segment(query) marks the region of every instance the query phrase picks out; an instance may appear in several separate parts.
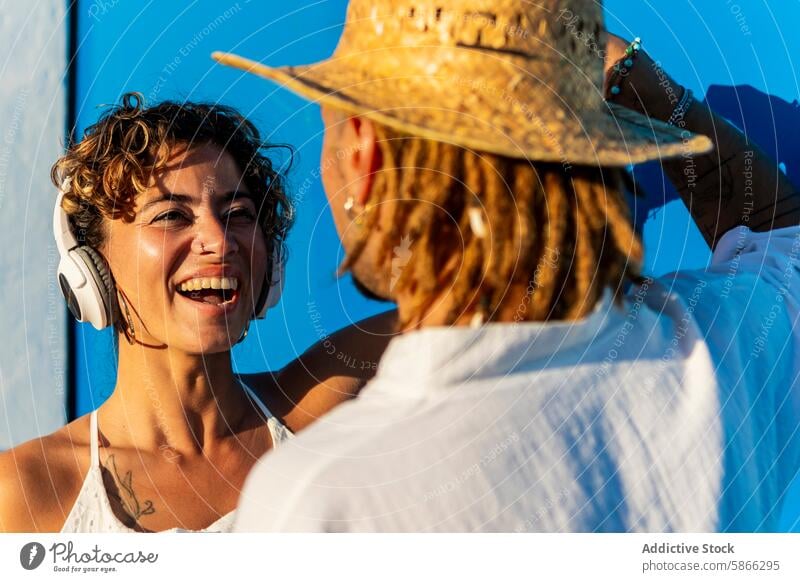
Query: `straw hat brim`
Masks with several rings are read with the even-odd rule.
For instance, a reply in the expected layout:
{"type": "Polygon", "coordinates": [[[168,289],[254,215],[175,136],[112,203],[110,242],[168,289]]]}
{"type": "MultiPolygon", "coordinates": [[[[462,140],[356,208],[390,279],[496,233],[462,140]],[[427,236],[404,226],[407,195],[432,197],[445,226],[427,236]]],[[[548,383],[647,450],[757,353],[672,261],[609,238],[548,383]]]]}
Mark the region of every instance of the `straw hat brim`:
{"type": "Polygon", "coordinates": [[[211,55],[217,62],[269,79],[314,102],[368,118],[403,132],[438,141],[456,144],[479,151],[517,158],[574,165],[619,167],[653,160],[707,153],[714,148],[710,139],[646,117],[626,108],[610,104],[594,112],[573,111],[555,96],[551,99],[538,100],[536,114],[525,115],[524,105],[500,98],[487,98],[483,91],[470,91],[465,99],[465,90],[431,82],[430,76],[412,75],[375,77],[372,73],[353,66],[341,66],[333,59],[307,66],[273,67],[230,53],[215,52],[211,55]]]}

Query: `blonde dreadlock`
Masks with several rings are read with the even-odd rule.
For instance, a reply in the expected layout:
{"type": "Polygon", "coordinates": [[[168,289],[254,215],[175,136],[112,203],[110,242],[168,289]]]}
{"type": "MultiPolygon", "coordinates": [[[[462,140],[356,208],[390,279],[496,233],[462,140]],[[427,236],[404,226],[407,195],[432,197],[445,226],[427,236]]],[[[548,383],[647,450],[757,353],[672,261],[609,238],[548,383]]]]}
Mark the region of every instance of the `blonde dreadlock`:
{"type": "MultiPolygon", "coordinates": [[[[576,320],[589,314],[607,287],[618,300],[624,280],[638,280],[643,248],[628,218],[628,209],[623,193],[623,170],[564,166],[559,164],[531,162],[472,151],[457,146],[407,135],[375,123],[376,133],[383,161],[382,168],[376,173],[370,201],[397,200],[390,231],[382,234],[380,261],[388,261],[404,236],[414,241],[415,249],[394,285],[394,290],[410,297],[411,309],[401,325],[419,321],[444,289],[448,289],[451,306],[446,323],[452,323],[479,304],[485,307],[487,321],[496,317],[512,284],[528,285],[525,297],[517,309],[517,321],[576,320]],[[470,226],[470,208],[479,208],[487,235],[478,237],[470,226]],[[457,268],[446,269],[459,250],[461,261],[457,268]]],[[[366,215],[362,238],[341,267],[348,270],[358,259],[372,230],[378,214],[372,211],[366,215]]]]}

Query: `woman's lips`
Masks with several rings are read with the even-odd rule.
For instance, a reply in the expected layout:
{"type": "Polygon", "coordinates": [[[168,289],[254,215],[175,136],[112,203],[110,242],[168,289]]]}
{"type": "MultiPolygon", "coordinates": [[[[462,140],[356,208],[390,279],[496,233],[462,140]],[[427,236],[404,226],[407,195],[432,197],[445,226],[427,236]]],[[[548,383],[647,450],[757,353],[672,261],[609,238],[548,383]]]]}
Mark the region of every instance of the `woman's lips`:
{"type": "Polygon", "coordinates": [[[230,300],[216,304],[194,299],[176,291],[176,294],[181,300],[200,313],[206,316],[223,316],[228,315],[237,308],[241,300],[241,294],[239,290],[231,290],[231,295],[230,300]]]}
{"type": "Polygon", "coordinates": [[[170,285],[172,292],[179,296],[198,315],[206,317],[228,317],[243,301],[242,297],[244,278],[240,269],[233,265],[208,265],[183,275],[179,278],[180,282],[170,285]],[[221,300],[228,297],[227,301],[221,300]]]}

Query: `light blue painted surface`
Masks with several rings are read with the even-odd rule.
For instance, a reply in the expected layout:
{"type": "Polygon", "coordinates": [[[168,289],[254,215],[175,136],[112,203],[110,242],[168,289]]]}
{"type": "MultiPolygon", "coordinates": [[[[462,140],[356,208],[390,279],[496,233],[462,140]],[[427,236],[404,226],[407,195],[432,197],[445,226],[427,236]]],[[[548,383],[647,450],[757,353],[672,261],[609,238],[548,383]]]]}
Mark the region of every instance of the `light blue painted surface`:
{"type": "MultiPolygon", "coordinates": [[[[308,4],[267,2],[151,2],[113,4],[81,1],[78,101],[80,126],[84,127],[97,118],[97,104],[115,102],[123,91],[138,90],[151,99],[219,100],[234,106],[253,119],[271,141],[288,142],[297,147],[299,157],[291,175],[291,185],[298,204],[298,221],[289,242],[292,255],[283,302],[266,320],[253,327],[247,341],[233,352],[238,369],[245,370],[277,369],[326,333],[385,308],[360,298],[348,280],[337,281],[333,274],[340,258],[338,244],[316,172],[321,143],[321,126],[317,108],[263,81],[215,66],[207,56],[213,50],[229,50],[276,65],[312,62],[330,55],[340,34],[346,1],[324,0],[308,4]]],[[[800,17],[800,3],[788,1],[778,3],[675,0],[668,2],[606,0],[609,29],[626,37],[642,36],[647,50],[676,78],[702,96],[710,86],[750,86],[791,103],[800,96],[795,60],[800,57],[800,38],[794,30],[800,17]]],[[[647,270],[654,274],[705,265],[710,255],[681,202],[670,202],[647,221],[644,230],[647,270]]],[[[78,333],[78,409],[81,414],[97,406],[113,387],[114,369],[109,332],[99,334],[81,324],[78,333]]],[[[787,530],[800,514],[800,503],[793,502],[786,513],[787,530]]],[[[768,112],[759,122],[776,125],[768,112]]],[[[650,197],[666,196],[666,192],[650,190],[650,197]]],[[[776,144],[761,144],[773,152],[776,144]]]]}
{"type": "Polygon", "coordinates": [[[59,256],[52,235],[52,216],[56,193],[49,180],[49,167],[61,151],[66,118],[64,72],[66,57],[66,5],[59,3],[53,6],[42,3],[4,3],[0,12],[0,187],[0,298],[0,451],[55,430],[63,425],[65,417],[67,351],[65,339],[69,323],[55,276],[59,256]]]}

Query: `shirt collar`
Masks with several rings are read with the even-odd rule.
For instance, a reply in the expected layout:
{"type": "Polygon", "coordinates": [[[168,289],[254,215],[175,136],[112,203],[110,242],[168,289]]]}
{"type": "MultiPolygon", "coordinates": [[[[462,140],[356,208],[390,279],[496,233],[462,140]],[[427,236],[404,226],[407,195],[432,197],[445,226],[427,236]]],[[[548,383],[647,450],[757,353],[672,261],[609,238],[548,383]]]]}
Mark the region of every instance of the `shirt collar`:
{"type": "Polygon", "coordinates": [[[396,387],[411,394],[417,389],[426,390],[463,384],[469,381],[482,380],[564,364],[564,358],[577,352],[579,357],[584,352],[578,349],[591,343],[621,312],[614,304],[611,291],[607,290],[588,317],[578,321],[562,322],[489,323],[479,328],[461,327],[431,327],[403,334],[390,342],[380,363],[373,383],[396,387]]]}

